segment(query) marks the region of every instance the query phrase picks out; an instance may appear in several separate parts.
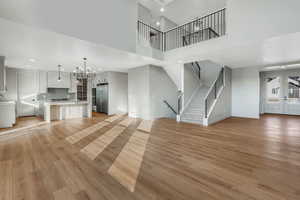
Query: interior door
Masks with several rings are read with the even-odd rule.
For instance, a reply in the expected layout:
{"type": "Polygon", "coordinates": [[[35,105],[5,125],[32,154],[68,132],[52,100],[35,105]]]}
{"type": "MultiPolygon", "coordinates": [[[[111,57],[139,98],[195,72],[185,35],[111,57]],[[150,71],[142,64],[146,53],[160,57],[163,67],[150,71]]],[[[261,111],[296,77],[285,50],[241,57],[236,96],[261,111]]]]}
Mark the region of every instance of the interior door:
{"type": "Polygon", "coordinates": [[[38,110],[39,104],[37,100],[38,86],[38,75],[36,71],[30,70],[19,70],[18,73],[18,108],[17,110],[18,116],[32,116],[36,115],[38,110]]]}
{"type": "Polygon", "coordinates": [[[283,114],[292,115],[300,115],[300,69],[296,70],[286,70],[270,72],[266,72],[264,76],[265,95],[264,96],[264,112],[267,113],[283,114]]]}
{"type": "Polygon", "coordinates": [[[282,88],[283,78],[281,74],[276,72],[272,73],[269,73],[265,74],[264,79],[264,87],[265,91],[264,96],[264,112],[267,113],[278,114],[282,114],[284,111],[284,100],[282,97],[284,93],[282,88]]]}
{"type": "Polygon", "coordinates": [[[290,71],[286,71],[284,75],[285,77],[284,86],[283,86],[285,90],[284,91],[284,114],[293,115],[300,115],[300,70],[288,70],[290,71]]]}

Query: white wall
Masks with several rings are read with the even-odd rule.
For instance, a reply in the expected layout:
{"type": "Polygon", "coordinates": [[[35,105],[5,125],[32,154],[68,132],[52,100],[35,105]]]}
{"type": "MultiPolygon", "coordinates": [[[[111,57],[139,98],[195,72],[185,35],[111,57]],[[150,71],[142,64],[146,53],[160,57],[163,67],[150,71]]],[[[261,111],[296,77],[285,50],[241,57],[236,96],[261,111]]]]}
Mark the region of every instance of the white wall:
{"type": "Polygon", "coordinates": [[[108,106],[108,114],[110,115],[123,113],[127,113],[128,111],[128,75],[127,73],[115,72],[103,72],[97,74],[92,85],[94,85],[92,87],[96,88],[98,83],[108,83],[108,96],[109,94],[108,101],[109,101],[108,106]]]}
{"type": "Polygon", "coordinates": [[[162,67],[152,66],[153,65],[148,65],[128,70],[128,94],[129,116],[134,117],[145,119],[152,119],[164,117],[170,117],[174,119],[175,115],[163,102],[163,100],[167,100],[172,107],[177,111],[177,87],[167,74],[162,67]]]}
{"type": "Polygon", "coordinates": [[[114,72],[110,72],[108,73],[109,87],[109,113],[110,115],[114,114],[127,113],[128,111],[128,74],[126,73],[114,72]]]}
{"type": "Polygon", "coordinates": [[[199,62],[201,69],[201,78],[204,84],[208,87],[210,87],[214,82],[217,78],[222,67],[222,66],[216,63],[209,61],[202,61],[200,62],[199,62]]]}
{"type": "Polygon", "coordinates": [[[254,67],[250,67],[248,68],[240,68],[232,70],[232,116],[238,117],[255,118],[259,118],[260,110],[260,82],[259,69],[254,67]]]}
{"type": "Polygon", "coordinates": [[[166,17],[161,17],[161,22],[160,20],[161,26],[160,25],[161,29],[161,30],[165,32],[178,26],[177,24],[166,17]]]}
{"type": "Polygon", "coordinates": [[[39,1],[41,0],[25,0],[21,1],[17,0],[3,0],[0,4],[0,17],[52,31],[64,34],[92,42],[109,46],[115,48],[128,51],[135,52],[136,31],[137,11],[137,0],[93,0],[85,1],[63,0],[39,1]]]}
{"type": "Polygon", "coordinates": [[[163,66],[163,67],[167,73],[176,85],[178,89],[179,90],[183,90],[184,72],[184,64],[175,63],[177,64],[170,63],[172,64],[169,64],[163,66]]]}
{"type": "Polygon", "coordinates": [[[147,24],[159,30],[166,31],[177,26],[177,24],[166,17],[164,16],[157,15],[149,10],[149,9],[139,3],[138,4],[138,19],[147,24]],[[157,26],[156,23],[158,21],[160,22],[160,26],[157,26]]]}
{"type": "Polygon", "coordinates": [[[138,3],[138,19],[143,22],[154,27],[156,27],[155,22],[156,22],[155,18],[157,18],[157,17],[153,15],[149,9],[142,5],[138,3]]]}
{"type": "Polygon", "coordinates": [[[150,66],[150,108],[151,118],[153,119],[165,117],[170,118],[174,118],[177,116],[162,102],[165,100],[177,111],[178,107],[177,102],[177,88],[176,86],[168,75],[162,67],[150,66]]]}
{"type": "Polygon", "coordinates": [[[227,19],[227,31],[228,35],[232,40],[237,41],[246,42],[247,40],[258,39],[262,39],[276,36],[289,33],[300,32],[300,20],[299,22],[300,14],[299,10],[300,6],[300,0],[250,0],[228,0],[227,5],[227,11],[226,15],[227,19]]]}
{"type": "Polygon", "coordinates": [[[204,16],[216,11],[220,9],[225,7],[226,3],[227,0],[176,0],[166,6],[165,13],[166,16],[173,21],[180,25],[181,25],[195,19],[195,18],[204,16]]]}
{"type": "Polygon", "coordinates": [[[150,71],[149,66],[142,66],[144,67],[140,67],[129,69],[128,74],[128,115],[131,117],[135,117],[145,119],[150,119],[150,90],[149,83],[150,79],[149,75],[150,71]]]}

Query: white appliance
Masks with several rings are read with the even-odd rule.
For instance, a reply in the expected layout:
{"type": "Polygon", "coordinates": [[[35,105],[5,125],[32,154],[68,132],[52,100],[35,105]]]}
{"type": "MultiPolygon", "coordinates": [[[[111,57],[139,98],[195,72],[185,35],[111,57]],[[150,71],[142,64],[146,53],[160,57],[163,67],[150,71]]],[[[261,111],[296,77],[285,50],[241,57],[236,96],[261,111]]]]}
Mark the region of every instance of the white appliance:
{"type": "Polygon", "coordinates": [[[0,128],[5,128],[12,127],[16,122],[16,115],[15,106],[16,106],[14,101],[0,101],[0,128]]]}

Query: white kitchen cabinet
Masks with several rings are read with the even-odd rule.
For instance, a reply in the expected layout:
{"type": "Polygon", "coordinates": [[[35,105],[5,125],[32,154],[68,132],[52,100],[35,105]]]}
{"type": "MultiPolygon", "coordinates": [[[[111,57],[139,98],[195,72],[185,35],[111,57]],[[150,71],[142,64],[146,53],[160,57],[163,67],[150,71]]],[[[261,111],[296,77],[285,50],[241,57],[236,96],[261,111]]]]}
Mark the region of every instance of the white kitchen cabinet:
{"type": "Polygon", "coordinates": [[[69,88],[71,87],[70,74],[70,73],[65,72],[61,72],[61,81],[58,81],[58,76],[59,76],[58,72],[52,71],[47,73],[48,83],[48,88],[69,88]]]}
{"type": "Polygon", "coordinates": [[[7,88],[6,87],[6,77],[5,62],[5,58],[4,56],[0,56],[0,93],[6,92],[7,88]]]}
{"type": "Polygon", "coordinates": [[[48,80],[47,76],[47,72],[45,71],[40,71],[38,72],[39,76],[39,93],[47,93],[47,83],[48,85],[47,78],[48,80]]]}
{"type": "Polygon", "coordinates": [[[8,101],[6,102],[0,102],[0,128],[6,128],[11,127],[16,123],[15,106],[15,102],[13,101],[8,101]]]}

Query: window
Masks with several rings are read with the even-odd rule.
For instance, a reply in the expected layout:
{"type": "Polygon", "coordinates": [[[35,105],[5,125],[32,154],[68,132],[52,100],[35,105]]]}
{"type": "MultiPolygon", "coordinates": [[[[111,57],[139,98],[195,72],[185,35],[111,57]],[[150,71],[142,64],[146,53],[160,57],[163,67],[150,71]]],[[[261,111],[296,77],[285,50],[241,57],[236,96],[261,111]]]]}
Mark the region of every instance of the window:
{"type": "Polygon", "coordinates": [[[267,93],[267,101],[270,102],[279,102],[280,100],[280,88],[281,90],[280,85],[280,77],[269,77],[271,78],[267,78],[267,83],[266,87],[267,93]]]}
{"type": "Polygon", "coordinates": [[[288,78],[288,98],[291,99],[295,100],[300,99],[300,76],[291,76],[289,77],[288,78]]]}

